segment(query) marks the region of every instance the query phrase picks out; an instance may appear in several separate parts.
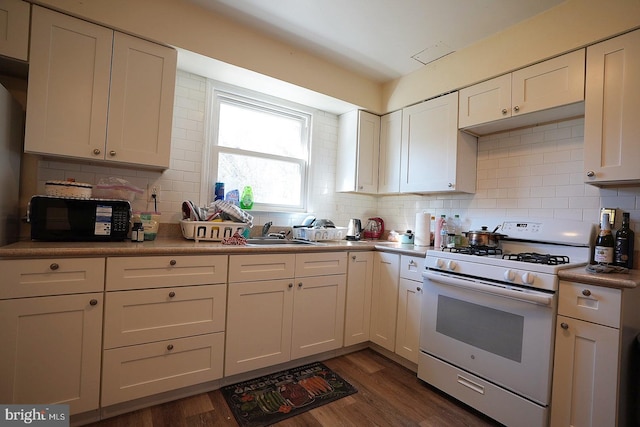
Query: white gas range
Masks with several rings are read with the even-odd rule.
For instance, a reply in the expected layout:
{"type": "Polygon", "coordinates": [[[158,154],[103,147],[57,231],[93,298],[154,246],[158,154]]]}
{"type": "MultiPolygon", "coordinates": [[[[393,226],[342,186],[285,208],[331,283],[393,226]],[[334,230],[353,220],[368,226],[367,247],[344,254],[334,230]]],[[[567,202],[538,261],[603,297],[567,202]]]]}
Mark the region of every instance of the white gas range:
{"type": "Polygon", "coordinates": [[[506,235],[496,247],[469,247],[427,251],[423,285],[419,368],[418,377],[506,425],[533,426],[548,426],[558,282],[557,272],[561,269],[584,265],[589,261],[595,230],[594,224],[575,221],[548,219],[512,219],[499,221],[484,220],[484,224],[472,224],[471,230],[480,230],[480,225],[487,225],[491,229],[500,224],[499,233],[506,235]]]}

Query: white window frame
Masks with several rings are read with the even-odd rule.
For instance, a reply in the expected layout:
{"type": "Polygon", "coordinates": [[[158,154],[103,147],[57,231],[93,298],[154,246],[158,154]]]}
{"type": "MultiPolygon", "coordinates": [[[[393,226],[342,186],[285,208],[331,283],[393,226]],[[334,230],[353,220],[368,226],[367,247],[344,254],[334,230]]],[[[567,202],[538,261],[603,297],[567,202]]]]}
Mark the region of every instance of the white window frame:
{"type": "MultiPolygon", "coordinates": [[[[214,184],[218,175],[218,156],[220,152],[242,154],[276,160],[298,161],[301,169],[301,186],[300,205],[296,206],[258,203],[254,204],[252,211],[298,213],[307,212],[309,198],[310,178],[310,167],[312,148],[312,127],[314,110],[279,98],[210,80],[207,80],[207,105],[205,109],[205,119],[203,161],[201,193],[201,199],[209,203],[213,200],[214,184]],[[296,159],[289,157],[218,146],[219,98],[223,98],[239,105],[247,104],[257,108],[283,115],[299,118],[307,123],[303,138],[306,139],[307,154],[305,159],[296,159]]],[[[225,193],[233,189],[225,188],[225,193]]],[[[242,188],[237,189],[242,193],[242,188]]]]}

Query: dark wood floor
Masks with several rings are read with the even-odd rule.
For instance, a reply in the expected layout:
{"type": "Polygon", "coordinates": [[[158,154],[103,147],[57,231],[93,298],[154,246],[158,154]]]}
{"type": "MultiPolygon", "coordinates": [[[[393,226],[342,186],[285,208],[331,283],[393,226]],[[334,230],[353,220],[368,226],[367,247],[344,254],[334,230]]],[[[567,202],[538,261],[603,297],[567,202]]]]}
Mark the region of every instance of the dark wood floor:
{"type": "MultiPolygon", "coordinates": [[[[369,349],[365,350],[328,360],[323,362],[357,388],[357,393],[278,423],[278,427],[321,426],[418,426],[423,427],[463,426],[474,427],[500,425],[418,380],[413,372],[369,349]]],[[[101,421],[91,426],[97,427],[153,427],[238,426],[220,393],[218,390],[155,406],[101,421]]]]}

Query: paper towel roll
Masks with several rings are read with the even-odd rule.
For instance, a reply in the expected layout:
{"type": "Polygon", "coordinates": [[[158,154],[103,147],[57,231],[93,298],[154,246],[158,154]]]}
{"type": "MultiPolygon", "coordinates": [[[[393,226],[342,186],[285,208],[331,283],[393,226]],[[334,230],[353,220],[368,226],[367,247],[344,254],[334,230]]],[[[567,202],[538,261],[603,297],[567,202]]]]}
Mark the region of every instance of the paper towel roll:
{"type": "Polygon", "coordinates": [[[419,246],[430,246],[430,235],[431,231],[430,228],[431,214],[424,212],[420,212],[416,214],[415,229],[415,234],[414,245],[419,246]]]}

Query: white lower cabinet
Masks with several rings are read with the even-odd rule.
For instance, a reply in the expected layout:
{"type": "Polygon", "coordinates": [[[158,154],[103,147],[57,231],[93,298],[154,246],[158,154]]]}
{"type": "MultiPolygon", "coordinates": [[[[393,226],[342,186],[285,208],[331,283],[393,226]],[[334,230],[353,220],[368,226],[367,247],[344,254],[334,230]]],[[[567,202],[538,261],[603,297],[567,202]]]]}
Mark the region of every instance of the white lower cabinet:
{"type": "Polygon", "coordinates": [[[227,256],[158,256],[154,257],[136,257],[108,258],[107,263],[104,332],[104,344],[101,403],[103,407],[221,378],[223,373],[226,307],[226,282],[227,256]]]}
{"type": "Polygon", "coordinates": [[[98,409],[99,404],[104,280],[104,258],[82,259],[0,260],[0,269],[4,278],[0,283],[0,343],[0,402],[7,404],[68,404],[71,415],[98,409]]]}
{"type": "Polygon", "coordinates": [[[422,272],[424,269],[424,258],[402,255],[400,261],[400,271],[396,336],[395,353],[414,363],[418,363],[419,347],[419,334],[421,310],[422,280],[422,272]]]}
{"type": "Polygon", "coordinates": [[[369,341],[370,337],[371,304],[372,294],[373,270],[374,252],[352,252],[348,254],[348,268],[346,294],[344,346],[348,346],[369,341]]]}
{"type": "Polygon", "coordinates": [[[637,315],[637,308],[640,304],[640,296],[636,289],[616,289],[578,283],[561,281],[560,285],[555,347],[551,416],[551,427],[582,426],[625,426],[638,425],[640,420],[636,410],[637,395],[629,391],[636,388],[637,379],[636,367],[637,347],[636,336],[640,328],[640,320],[637,315]]]}
{"type": "Polygon", "coordinates": [[[370,340],[375,343],[392,352],[395,352],[396,319],[397,315],[398,287],[399,276],[400,255],[392,253],[380,252],[375,252],[374,257],[373,278],[371,308],[371,321],[370,340]]]}
{"type": "Polygon", "coordinates": [[[285,362],[290,360],[339,348],[343,345],[347,257],[345,252],[329,253],[256,255],[231,255],[230,261],[229,292],[227,310],[227,335],[225,361],[225,377],[285,362]],[[254,279],[250,281],[243,281],[248,278],[254,279]]]}

